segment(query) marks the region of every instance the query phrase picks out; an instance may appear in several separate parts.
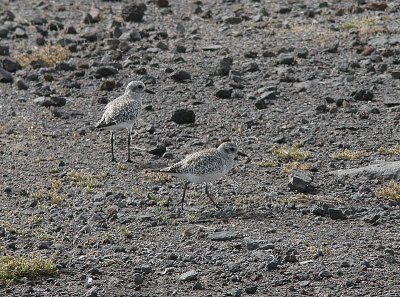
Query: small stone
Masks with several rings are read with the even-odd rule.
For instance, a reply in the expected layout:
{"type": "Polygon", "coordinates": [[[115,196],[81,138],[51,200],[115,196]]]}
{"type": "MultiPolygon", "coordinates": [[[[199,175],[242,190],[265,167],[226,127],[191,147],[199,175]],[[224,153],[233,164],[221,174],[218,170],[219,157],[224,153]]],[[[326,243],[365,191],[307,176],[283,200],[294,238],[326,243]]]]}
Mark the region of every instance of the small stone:
{"type": "Polygon", "coordinates": [[[60,107],[65,105],[66,103],[66,99],[63,97],[47,97],[41,96],[43,97],[39,97],[33,100],[35,104],[45,107],[55,106],[60,107]]]}
{"type": "Polygon", "coordinates": [[[28,36],[26,32],[21,28],[19,27],[18,26],[14,32],[14,37],[17,38],[28,38],[28,36]]]}
{"type": "Polygon", "coordinates": [[[228,89],[222,89],[218,90],[215,94],[216,97],[223,99],[227,99],[231,98],[231,97],[233,90],[232,88],[228,89]]]}
{"type": "Polygon", "coordinates": [[[267,266],[267,270],[269,271],[276,270],[278,267],[278,263],[276,261],[272,261],[268,263],[267,266]]]}
{"type": "Polygon", "coordinates": [[[89,28],[80,34],[80,37],[88,41],[89,42],[96,42],[98,40],[98,36],[99,32],[95,29],[93,28],[89,28]]]}
{"type": "Polygon", "coordinates": [[[132,277],[133,279],[134,284],[138,286],[138,285],[142,284],[144,280],[142,275],[139,273],[134,273],[132,277]]]}
{"type": "Polygon", "coordinates": [[[144,14],[147,9],[147,6],[143,3],[134,3],[132,4],[126,5],[122,7],[122,11],[121,15],[124,21],[129,22],[141,22],[143,18],[144,14]]]}
{"type": "Polygon", "coordinates": [[[339,45],[339,42],[335,42],[335,43],[327,47],[324,51],[324,52],[331,53],[337,53],[339,45]]]}
{"type": "Polygon", "coordinates": [[[250,286],[245,287],[245,292],[248,294],[255,294],[257,291],[258,287],[254,285],[250,286]]]}
{"type": "Polygon", "coordinates": [[[158,0],[157,3],[158,6],[162,8],[170,6],[169,5],[169,1],[167,0],[158,0]]]}
{"type": "Polygon", "coordinates": [[[293,171],[289,178],[289,183],[288,185],[290,189],[298,191],[303,193],[308,191],[310,187],[311,181],[312,183],[312,178],[308,173],[301,171],[293,171]]]}
{"type": "Polygon", "coordinates": [[[148,274],[152,272],[152,267],[150,265],[146,264],[145,264],[141,266],[141,270],[144,274],[148,274]]]}
{"type": "Polygon", "coordinates": [[[19,63],[18,63],[14,60],[10,58],[4,58],[2,62],[3,68],[5,70],[9,72],[16,72],[16,71],[21,69],[21,67],[19,63]]]}
{"type": "Polygon", "coordinates": [[[307,287],[310,283],[310,281],[304,280],[305,281],[300,281],[299,283],[300,287],[307,287]]]}
{"type": "Polygon", "coordinates": [[[260,110],[265,109],[270,105],[272,104],[272,103],[263,99],[260,99],[255,102],[255,107],[260,110]]]}
{"type": "Polygon", "coordinates": [[[237,232],[231,231],[219,231],[221,232],[216,232],[208,235],[208,238],[213,241],[230,241],[236,239],[238,236],[237,232]]]}
{"type": "Polygon", "coordinates": [[[250,241],[246,242],[246,248],[249,250],[255,250],[259,248],[259,242],[257,241],[250,241]]]}
{"type": "Polygon", "coordinates": [[[181,109],[177,109],[173,114],[171,120],[176,123],[179,124],[190,124],[195,122],[195,114],[193,110],[181,109]]]}
{"type": "Polygon", "coordinates": [[[190,270],[192,271],[189,271],[180,275],[179,280],[182,281],[192,281],[197,280],[198,276],[198,273],[194,270],[190,270]]]}
{"type": "Polygon", "coordinates": [[[345,220],[347,219],[346,215],[342,212],[342,210],[334,208],[329,208],[329,215],[332,220],[345,220]]]}
{"type": "Polygon", "coordinates": [[[94,76],[97,78],[100,78],[109,76],[114,75],[118,73],[118,71],[116,68],[109,66],[98,67],[94,72],[94,76]]]}
{"type": "Polygon", "coordinates": [[[368,90],[364,89],[360,89],[351,93],[351,96],[357,101],[370,101],[372,100],[374,96],[372,92],[368,90]]]}
{"type": "Polygon", "coordinates": [[[224,17],[224,22],[228,24],[238,24],[242,22],[242,18],[238,17],[226,17],[225,19],[224,17]]]}
{"type": "Polygon", "coordinates": [[[156,144],[158,145],[153,148],[151,148],[147,150],[148,153],[154,155],[161,157],[163,156],[166,151],[166,146],[163,144],[156,144]]]}
{"type": "Polygon", "coordinates": [[[294,54],[292,53],[281,53],[278,57],[278,62],[279,64],[292,65],[295,61],[294,54]]]}
{"type": "Polygon", "coordinates": [[[18,80],[17,80],[16,84],[18,89],[23,90],[27,90],[29,87],[25,81],[21,79],[20,79],[18,80]]]}
{"type": "Polygon", "coordinates": [[[265,91],[267,92],[263,92],[260,96],[260,99],[265,100],[271,100],[276,99],[277,95],[276,97],[276,92],[274,91],[265,91]]]}
{"type": "Polygon", "coordinates": [[[230,57],[224,57],[219,61],[216,72],[218,74],[216,75],[224,76],[228,76],[231,69],[233,63],[233,59],[230,57]]]}
{"type": "Polygon", "coordinates": [[[13,80],[13,76],[8,72],[2,68],[0,66],[0,82],[3,83],[12,83],[14,79],[13,80]]]}
{"type": "Polygon", "coordinates": [[[98,297],[97,288],[96,286],[91,288],[87,291],[86,290],[85,296],[88,297],[98,297]]]}
{"type": "Polygon", "coordinates": [[[307,58],[308,54],[308,49],[306,48],[300,48],[296,50],[297,56],[300,58],[305,58],[303,59],[307,58]]]}
{"type": "Polygon", "coordinates": [[[171,76],[172,79],[178,82],[184,82],[188,80],[191,80],[191,76],[189,72],[182,70],[174,72],[171,76]]]}
{"type": "Polygon", "coordinates": [[[391,71],[391,77],[394,79],[400,79],[400,71],[391,71]]]}
{"type": "Polygon", "coordinates": [[[3,39],[7,38],[7,37],[9,33],[10,32],[8,28],[4,26],[1,26],[0,29],[0,38],[5,38],[3,39]]]}
{"type": "Polygon", "coordinates": [[[111,80],[105,80],[104,82],[103,80],[100,86],[100,90],[109,91],[113,90],[114,88],[115,90],[116,85],[115,81],[111,80]]]}
{"type": "Polygon", "coordinates": [[[9,46],[7,45],[0,45],[0,55],[3,56],[8,56],[9,54],[9,46]]]}
{"type": "Polygon", "coordinates": [[[331,272],[327,270],[324,270],[322,271],[317,275],[321,278],[327,278],[332,277],[332,273],[331,272]]]}
{"type": "Polygon", "coordinates": [[[320,104],[322,105],[318,105],[315,109],[316,113],[318,114],[327,113],[329,110],[328,106],[325,104],[320,104]]]}

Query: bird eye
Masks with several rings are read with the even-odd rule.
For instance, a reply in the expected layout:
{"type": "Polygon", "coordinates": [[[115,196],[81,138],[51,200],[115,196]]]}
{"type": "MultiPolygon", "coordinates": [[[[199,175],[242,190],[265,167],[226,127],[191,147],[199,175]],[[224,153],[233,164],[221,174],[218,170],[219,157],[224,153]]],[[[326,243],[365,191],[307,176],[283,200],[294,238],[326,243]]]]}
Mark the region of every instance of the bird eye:
{"type": "Polygon", "coordinates": [[[230,148],[230,151],[233,152],[235,151],[235,148],[231,147],[233,148],[230,148]]]}
{"type": "Polygon", "coordinates": [[[143,89],[143,86],[142,85],[138,85],[137,88],[139,89],[143,89]]]}

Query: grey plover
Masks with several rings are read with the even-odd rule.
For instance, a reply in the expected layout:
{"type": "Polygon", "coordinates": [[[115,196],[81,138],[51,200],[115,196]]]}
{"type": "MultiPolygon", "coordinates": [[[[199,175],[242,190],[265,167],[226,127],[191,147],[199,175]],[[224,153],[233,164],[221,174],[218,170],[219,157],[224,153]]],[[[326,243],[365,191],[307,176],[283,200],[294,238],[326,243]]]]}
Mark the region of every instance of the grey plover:
{"type": "Polygon", "coordinates": [[[111,135],[110,139],[111,143],[112,162],[116,160],[114,156],[114,131],[116,130],[127,129],[128,133],[127,145],[128,155],[127,162],[131,162],[130,155],[130,145],[132,129],[141,114],[142,104],[142,98],[145,91],[153,94],[153,92],[145,90],[145,84],[139,81],[131,81],[127,86],[124,94],[108,103],[105,108],[103,115],[100,121],[96,124],[95,128],[103,128],[111,131],[111,135]]]}
{"type": "Polygon", "coordinates": [[[157,170],[156,171],[174,176],[186,180],[184,184],[183,194],[180,202],[182,210],[188,184],[191,182],[199,184],[201,183],[205,183],[205,193],[214,205],[218,208],[218,206],[208,191],[208,183],[221,178],[229,172],[233,166],[234,160],[237,155],[241,155],[246,156],[246,155],[238,151],[238,148],[236,144],[231,142],[223,142],[218,148],[208,149],[193,153],[185,157],[183,160],[168,167],[157,170]]]}

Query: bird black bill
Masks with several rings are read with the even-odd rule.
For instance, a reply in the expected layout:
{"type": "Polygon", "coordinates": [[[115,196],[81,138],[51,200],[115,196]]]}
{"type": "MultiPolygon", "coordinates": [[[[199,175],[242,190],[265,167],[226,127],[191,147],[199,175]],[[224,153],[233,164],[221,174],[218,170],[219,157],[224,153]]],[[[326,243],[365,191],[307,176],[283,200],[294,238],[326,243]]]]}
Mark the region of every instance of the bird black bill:
{"type": "Polygon", "coordinates": [[[155,94],[155,92],[151,90],[145,89],[145,92],[151,94],[155,94]]]}
{"type": "Polygon", "coordinates": [[[237,154],[240,156],[248,157],[248,155],[240,151],[239,150],[237,154]]]}

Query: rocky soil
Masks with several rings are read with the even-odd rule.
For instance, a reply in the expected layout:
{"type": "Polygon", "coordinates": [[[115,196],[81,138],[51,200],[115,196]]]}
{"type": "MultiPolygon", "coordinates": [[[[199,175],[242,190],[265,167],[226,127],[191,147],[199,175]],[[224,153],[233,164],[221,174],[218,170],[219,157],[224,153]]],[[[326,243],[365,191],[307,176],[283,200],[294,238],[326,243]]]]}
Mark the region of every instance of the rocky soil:
{"type": "Polygon", "coordinates": [[[55,275],[22,279],[11,285],[0,285],[0,296],[389,296],[400,296],[400,203],[376,195],[391,180],[400,181],[400,153],[386,151],[400,143],[400,3],[396,1],[321,1],[314,0],[204,1],[75,1],[4,1],[0,9],[0,165],[0,254],[52,258],[58,269],[55,275]],[[204,194],[201,186],[190,186],[184,212],[176,206],[182,192],[182,181],[150,173],[146,169],[169,165],[191,152],[215,146],[227,139],[234,140],[249,157],[238,159],[232,172],[225,178],[213,184],[211,190],[222,209],[216,210],[204,194]],[[135,146],[145,150],[133,150],[133,164],[126,163],[126,132],[118,134],[116,148],[117,163],[110,163],[109,133],[92,128],[100,118],[106,103],[120,95],[130,80],[142,80],[155,94],[145,96],[142,120],[133,139],[135,146]],[[297,163],[277,156],[276,149],[294,145],[310,155],[297,163]]]}

